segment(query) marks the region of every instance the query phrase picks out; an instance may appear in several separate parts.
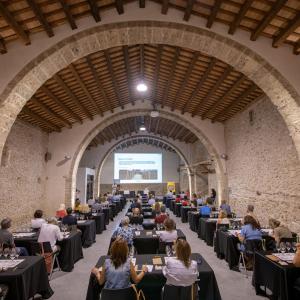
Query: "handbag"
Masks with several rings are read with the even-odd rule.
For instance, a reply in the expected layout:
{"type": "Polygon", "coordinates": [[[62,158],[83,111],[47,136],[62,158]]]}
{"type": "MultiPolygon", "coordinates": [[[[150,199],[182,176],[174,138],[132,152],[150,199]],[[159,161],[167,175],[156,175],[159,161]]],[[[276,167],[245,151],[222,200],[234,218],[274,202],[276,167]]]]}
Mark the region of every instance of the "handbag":
{"type": "Polygon", "coordinates": [[[45,262],[47,273],[50,274],[51,272],[52,265],[53,259],[52,253],[50,252],[45,252],[44,249],[43,243],[40,243],[41,248],[42,252],[42,254],[41,254],[43,257],[45,262]]]}
{"type": "Polygon", "coordinates": [[[139,292],[134,284],[131,285],[131,286],[134,291],[136,295],[136,300],[146,300],[145,296],[142,290],[139,290],[139,292]]]}

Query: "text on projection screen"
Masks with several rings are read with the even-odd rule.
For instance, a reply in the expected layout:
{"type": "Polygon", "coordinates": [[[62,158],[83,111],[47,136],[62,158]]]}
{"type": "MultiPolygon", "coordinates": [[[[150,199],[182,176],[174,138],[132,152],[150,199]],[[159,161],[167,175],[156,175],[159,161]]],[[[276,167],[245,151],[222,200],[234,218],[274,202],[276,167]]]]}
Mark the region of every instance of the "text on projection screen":
{"type": "Polygon", "coordinates": [[[119,179],[121,183],[162,183],[162,153],[114,153],[114,179],[119,179]]]}

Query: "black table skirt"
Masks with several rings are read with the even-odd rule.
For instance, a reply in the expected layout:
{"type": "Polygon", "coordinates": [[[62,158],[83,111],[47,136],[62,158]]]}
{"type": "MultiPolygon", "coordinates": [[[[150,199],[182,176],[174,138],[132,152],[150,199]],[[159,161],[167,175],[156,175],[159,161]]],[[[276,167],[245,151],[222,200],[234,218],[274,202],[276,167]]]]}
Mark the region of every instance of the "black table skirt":
{"type": "MultiPolygon", "coordinates": [[[[200,289],[199,294],[199,299],[204,300],[221,300],[221,298],[217,282],[215,276],[214,272],[204,259],[198,254],[192,254],[192,259],[199,260],[203,261],[198,265],[199,275],[199,285],[200,289]]],[[[138,285],[138,288],[143,290],[144,293],[147,300],[159,300],[161,295],[162,289],[166,281],[161,270],[158,271],[154,270],[150,273],[147,273],[142,280],[138,285]]],[[[99,296],[101,292],[102,286],[99,285],[94,275],[91,273],[87,293],[86,300],[99,300],[99,296]]],[[[140,266],[143,264],[152,264],[153,255],[137,255],[136,258],[137,258],[136,263],[140,266]]],[[[107,257],[101,256],[96,265],[98,267],[102,266],[104,262],[107,257]]],[[[164,257],[164,254],[159,256],[164,257]]]]}
{"type": "Polygon", "coordinates": [[[106,229],[105,220],[105,214],[103,213],[97,213],[97,215],[93,215],[92,218],[95,222],[96,226],[96,234],[100,234],[106,229]]]}
{"type": "Polygon", "coordinates": [[[82,244],[81,238],[81,234],[80,230],[75,232],[71,232],[70,236],[68,238],[58,242],[56,243],[61,246],[61,250],[58,256],[59,261],[61,269],[65,272],[70,272],[74,269],[74,264],[83,257],[82,244]]]}
{"type": "Polygon", "coordinates": [[[96,243],[96,224],[94,220],[88,220],[81,224],[78,224],[77,226],[82,232],[82,237],[81,235],[82,242],[82,246],[85,248],[90,247],[95,241],[96,243]]]}
{"type": "Polygon", "coordinates": [[[198,232],[199,222],[200,215],[199,213],[195,213],[191,211],[189,211],[188,214],[188,219],[190,227],[191,230],[195,232],[198,232]]]}
{"type": "Polygon", "coordinates": [[[111,208],[112,212],[112,218],[113,218],[117,215],[117,211],[116,204],[113,203],[108,206],[111,208]]]}
{"type": "Polygon", "coordinates": [[[287,266],[282,266],[277,263],[272,261],[266,257],[264,253],[260,253],[256,252],[254,259],[254,268],[252,282],[255,288],[257,294],[262,294],[261,286],[266,287],[271,290],[273,295],[273,299],[286,300],[295,300],[299,298],[293,293],[293,285],[296,279],[300,277],[300,268],[296,268],[294,265],[290,264],[287,266]]]}
{"type": "Polygon", "coordinates": [[[174,209],[174,213],[176,216],[177,217],[181,217],[181,210],[182,204],[180,203],[175,203],[174,209]]]}
{"type": "Polygon", "coordinates": [[[175,212],[175,200],[171,200],[170,203],[170,209],[174,214],[175,212]]]}
{"type": "Polygon", "coordinates": [[[192,210],[195,210],[195,208],[191,208],[190,206],[182,206],[181,209],[181,220],[183,223],[187,223],[188,221],[188,212],[192,210]]]}
{"type": "Polygon", "coordinates": [[[29,257],[20,257],[20,259],[25,259],[22,263],[18,265],[16,271],[8,271],[0,273],[0,283],[7,284],[9,287],[9,291],[6,300],[27,300],[37,294],[41,294],[44,300],[49,298],[54,294],[49,284],[48,276],[44,260],[41,256],[31,256],[29,257]]]}
{"type": "Polygon", "coordinates": [[[216,221],[208,221],[211,219],[207,218],[200,218],[199,223],[198,236],[206,242],[208,246],[213,246],[214,233],[216,229],[216,221]]]}
{"type": "Polygon", "coordinates": [[[105,221],[105,225],[108,225],[109,224],[110,214],[110,208],[103,208],[102,210],[104,214],[105,218],[104,217],[105,221]]]}

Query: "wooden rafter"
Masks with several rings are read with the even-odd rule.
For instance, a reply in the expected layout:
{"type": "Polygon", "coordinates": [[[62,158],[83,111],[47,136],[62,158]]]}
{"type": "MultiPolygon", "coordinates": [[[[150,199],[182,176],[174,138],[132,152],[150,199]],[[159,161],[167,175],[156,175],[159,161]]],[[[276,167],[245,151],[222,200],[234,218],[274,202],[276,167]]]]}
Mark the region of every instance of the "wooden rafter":
{"type": "Polygon", "coordinates": [[[66,0],[58,0],[60,3],[64,12],[68,22],[70,25],[72,30],[77,29],[77,24],[76,26],[75,20],[70,10],[69,5],[64,1],[66,0]]]}
{"type": "Polygon", "coordinates": [[[24,113],[32,118],[38,122],[43,124],[45,126],[52,129],[49,131],[54,131],[59,132],[61,131],[59,127],[52,123],[51,121],[47,120],[46,120],[33,111],[27,107],[24,107],[22,111],[24,113]]]}
{"type": "Polygon", "coordinates": [[[167,134],[167,138],[168,138],[173,135],[174,132],[176,132],[178,126],[176,125],[178,124],[174,125],[171,129],[167,134]]]}
{"type": "Polygon", "coordinates": [[[116,1],[115,3],[118,14],[123,14],[124,12],[123,0],[116,0],[116,1]]]}
{"type": "Polygon", "coordinates": [[[92,96],[88,90],[80,77],[80,76],[77,71],[73,64],[71,64],[70,63],[69,68],[72,74],[76,80],[77,82],[80,86],[90,103],[101,116],[103,116],[103,112],[97,104],[95,100],[92,96]]]}
{"type": "Polygon", "coordinates": [[[300,41],[299,39],[298,44],[297,42],[294,46],[293,53],[297,55],[300,54],[300,41]]]}
{"type": "Polygon", "coordinates": [[[104,50],[104,54],[106,61],[108,69],[109,72],[112,79],[112,83],[114,87],[114,90],[116,94],[119,104],[123,110],[124,108],[124,106],[122,102],[121,103],[121,98],[119,89],[114,72],[110,56],[107,50],[104,50]]]}
{"type": "Polygon", "coordinates": [[[202,115],[202,118],[205,119],[208,115],[213,114],[216,109],[217,109],[219,104],[220,104],[226,100],[235,92],[237,88],[239,88],[242,83],[246,80],[246,78],[245,76],[241,76],[233,85],[223,96],[218,99],[216,103],[208,110],[207,111],[207,112],[202,115]]]}
{"type": "MultiPolygon", "coordinates": [[[[224,81],[232,71],[234,69],[230,66],[227,67],[227,68],[215,83],[213,87],[211,88],[209,92],[206,96],[204,100],[204,101],[201,102],[202,105],[206,104],[204,103],[209,103],[212,97],[220,87],[224,81]]],[[[198,105],[195,109],[193,113],[192,111],[192,116],[194,116],[196,111],[198,110],[200,106],[198,105]]],[[[200,115],[202,116],[206,113],[208,109],[206,108],[204,112],[200,115]]]]}
{"type": "Polygon", "coordinates": [[[152,119],[150,116],[148,123],[148,132],[151,132],[151,125],[152,119]]]}
{"type": "Polygon", "coordinates": [[[4,39],[0,36],[0,54],[3,54],[7,53],[7,50],[4,39]]]}
{"type": "Polygon", "coordinates": [[[92,120],[93,118],[91,114],[85,107],[85,106],[80,103],[79,99],[75,96],[71,90],[65,83],[58,74],[55,74],[53,77],[55,80],[68,96],[78,107],[82,111],[83,111],[86,116],[92,120]]]}
{"type": "Polygon", "coordinates": [[[72,124],[63,118],[58,114],[56,113],[51,109],[37,99],[38,98],[32,97],[30,101],[40,108],[41,109],[46,113],[50,115],[50,116],[54,118],[59,122],[63,124],[65,126],[69,128],[72,128],[72,124]]]}
{"type": "Polygon", "coordinates": [[[73,118],[78,121],[78,122],[82,124],[83,123],[80,117],[75,113],[72,110],[59,100],[58,99],[44,84],[41,88],[42,92],[49,98],[53,101],[54,101],[56,105],[57,105],[61,108],[68,114],[73,118]]]}
{"type": "Polygon", "coordinates": [[[132,105],[134,105],[134,96],[132,92],[132,88],[133,84],[132,79],[130,67],[129,58],[128,46],[126,45],[127,46],[123,46],[123,51],[124,61],[127,78],[128,84],[128,88],[129,94],[131,101],[132,105]]]}
{"type": "Polygon", "coordinates": [[[156,124],[155,130],[154,133],[157,134],[158,132],[160,121],[160,120],[158,117],[156,124]]]}
{"type": "Polygon", "coordinates": [[[139,7],[141,8],[145,8],[145,0],[139,0],[139,7]]]}
{"type": "Polygon", "coordinates": [[[25,45],[29,45],[31,43],[29,37],[28,33],[26,32],[25,31],[20,24],[16,21],[14,17],[11,13],[6,7],[2,1],[0,1],[0,13],[6,22],[15,32],[18,36],[25,44],[25,45]]]}
{"type": "Polygon", "coordinates": [[[184,88],[190,79],[190,76],[200,55],[200,53],[198,52],[194,52],[191,62],[189,63],[189,67],[186,72],[184,78],[184,79],[181,84],[176,95],[172,104],[171,109],[173,112],[176,102],[177,104],[177,101],[180,97],[184,90],[184,88]]]}
{"type": "Polygon", "coordinates": [[[183,108],[182,109],[182,114],[184,114],[186,110],[186,108],[190,105],[197,95],[199,91],[199,90],[206,80],[209,75],[211,71],[214,67],[216,63],[216,59],[214,58],[212,58],[210,63],[209,64],[208,68],[206,69],[203,75],[198,82],[191,96],[185,104],[183,108]]]}
{"type": "Polygon", "coordinates": [[[185,128],[184,127],[180,127],[179,129],[173,138],[174,140],[179,139],[179,137],[183,130],[185,130],[185,128]]]}
{"type": "Polygon", "coordinates": [[[162,6],[161,13],[163,14],[167,14],[169,6],[169,0],[163,0],[162,2],[162,6]]]}
{"type": "Polygon", "coordinates": [[[26,0],[28,4],[35,14],[40,23],[43,27],[49,37],[55,36],[53,30],[51,26],[48,22],[40,7],[36,2],[35,0],[26,0]]]}
{"type": "Polygon", "coordinates": [[[289,22],[288,22],[287,26],[279,32],[279,33],[273,40],[272,46],[275,47],[277,47],[282,44],[293,31],[297,29],[300,25],[300,12],[289,22]]]}
{"type": "Polygon", "coordinates": [[[114,111],[112,106],[111,101],[109,101],[105,91],[101,82],[100,78],[89,57],[88,55],[86,58],[86,59],[88,66],[92,73],[93,77],[96,82],[99,89],[98,90],[100,93],[107,107],[110,109],[111,113],[114,111]]]}
{"type": "Polygon", "coordinates": [[[139,47],[140,53],[140,74],[141,80],[144,80],[144,68],[145,70],[144,65],[145,58],[144,51],[144,46],[142,43],[139,47]]]}
{"type": "Polygon", "coordinates": [[[215,0],[215,2],[212,8],[212,10],[207,22],[206,27],[211,28],[213,24],[214,20],[215,22],[216,17],[221,5],[222,1],[223,0],[215,0]]]}
{"type": "Polygon", "coordinates": [[[188,0],[186,6],[184,15],[183,19],[186,21],[188,21],[191,15],[193,9],[194,3],[197,1],[193,0],[188,0]]]}
{"type": "Polygon", "coordinates": [[[175,70],[179,55],[180,55],[180,50],[177,46],[175,52],[175,57],[174,55],[172,66],[170,70],[170,74],[168,80],[166,88],[164,90],[161,104],[162,108],[164,107],[165,99],[166,98],[168,97],[168,93],[175,74],[175,70]]]}
{"type": "Polygon", "coordinates": [[[96,0],[87,0],[90,7],[90,9],[95,21],[98,22],[102,21],[101,20],[100,14],[100,10],[99,8],[96,0]]]}
{"type": "Polygon", "coordinates": [[[268,13],[261,21],[252,33],[250,39],[253,41],[255,41],[258,37],[268,25],[276,15],[282,8],[285,4],[288,1],[286,0],[278,0],[274,3],[272,3],[271,7],[268,13]]]}
{"type": "Polygon", "coordinates": [[[156,102],[157,91],[157,87],[159,75],[161,60],[163,48],[164,47],[160,44],[158,47],[158,52],[157,52],[155,68],[153,81],[152,96],[152,100],[154,106],[156,102]]]}
{"type": "Polygon", "coordinates": [[[249,96],[256,88],[256,86],[254,85],[252,85],[246,90],[230,104],[227,106],[215,116],[212,120],[213,122],[217,120],[221,117],[226,115],[238,102],[240,102],[249,96]]]}
{"type": "Polygon", "coordinates": [[[228,33],[230,34],[234,34],[236,30],[239,26],[242,20],[251,6],[254,0],[246,0],[242,5],[240,10],[235,17],[233,22],[230,25],[230,26],[228,33]]]}

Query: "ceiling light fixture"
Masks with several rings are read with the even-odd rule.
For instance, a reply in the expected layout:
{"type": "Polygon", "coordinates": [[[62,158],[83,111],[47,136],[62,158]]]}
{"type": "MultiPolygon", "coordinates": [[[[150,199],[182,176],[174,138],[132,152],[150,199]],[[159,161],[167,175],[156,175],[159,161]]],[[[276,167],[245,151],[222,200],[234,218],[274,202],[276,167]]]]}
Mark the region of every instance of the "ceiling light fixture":
{"type": "Polygon", "coordinates": [[[146,131],[146,127],[143,125],[142,124],[139,128],[140,131],[146,131]]]}
{"type": "Polygon", "coordinates": [[[147,85],[144,83],[142,82],[138,84],[136,88],[138,90],[136,91],[142,92],[146,92],[148,89],[147,85]]]}

